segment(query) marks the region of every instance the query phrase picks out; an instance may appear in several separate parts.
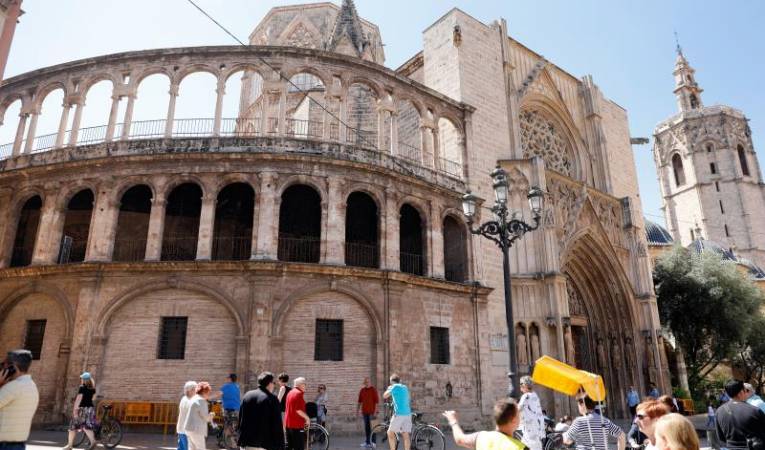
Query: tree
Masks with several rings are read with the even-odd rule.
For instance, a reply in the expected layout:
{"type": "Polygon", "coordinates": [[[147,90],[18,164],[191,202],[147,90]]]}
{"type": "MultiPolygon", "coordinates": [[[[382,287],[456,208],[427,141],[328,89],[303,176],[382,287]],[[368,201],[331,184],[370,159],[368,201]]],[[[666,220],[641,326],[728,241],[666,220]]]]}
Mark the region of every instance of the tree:
{"type": "Polygon", "coordinates": [[[745,342],[754,319],[763,301],[763,294],[736,269],[735,263],[723,261],[719,254],[704,252],[698,255],[681,246],[677,246],[660,258],[654,272],[654,277],[660,317],[663,324],[668,327],[683,352],[687,368],[689,386],[694,393],[700,382],[723,360],[732,357],[745,342]]]}
{"type": "Polygon", "coordinates": [[[759,393],[765,384],[765,317],[759,315],[753,321],[743,345],[739,349],[735,358],[736,366],[741,369],[745,379],[752,382],[759,393]]]}

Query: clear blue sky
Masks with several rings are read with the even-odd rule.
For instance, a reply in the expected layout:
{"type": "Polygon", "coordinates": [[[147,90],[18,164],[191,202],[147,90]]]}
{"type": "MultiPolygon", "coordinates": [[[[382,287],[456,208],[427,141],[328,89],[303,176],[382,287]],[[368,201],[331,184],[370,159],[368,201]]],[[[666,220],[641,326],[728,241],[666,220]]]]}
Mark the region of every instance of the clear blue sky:
{"type": "MultiPolygon", "coordinates": [[[[678,31],[685,54],[696,71],[705,105],[726,104],[742,110],[749,117],[756,149],[762,150],[765,140],[765,95],[761,87],[765,69],[765,1],[709,1],[613,0],[557,1],[459,0],[449,1],[355,0],[360,15],[381,27],[388,67],[396,67],[422,48],[422,31],[454,5],[486,23],[504,17],[508,22],[510,35],[577,77],[591,73],[605,95],[628,110],[632,136],[651,137],[655,124],[676,112],[672,73],[675,55],[673,30],[678,31]]],[[[233,44],[231,40],[184,0],[80,0],[74,1],[26,0],[11,52],[6,77],[65,61],[123,51],[165,47],[233,44]]],[[[203,7],[244,41],[271,6],[300,3],[300,1],[198,0],[203,7]]],[[[660,214],[661,201],[649,144],[634,148],[644,209],[651,219],[660,214]]],[[[166,103],[139,93],[142,118],[164,118],[166,103]]],[[[188,99],[183,109],[190,115],[212,117],[210,102],[196,103],[186,95],[182,84],[180,101],[188,99]]],[[[43,115],[37,134],[55,131],[59,118],[43,115]]],[[[100,105],[101,113],[90,125],[105,124],[109,106],[100,105]]],[[[0,141],[12,141],[13,131],[8,126],[0,127],[0,141]]],[[[234,109],[234,100],[227,89],[227,105],[234,109]]],[[[158,87],[153,92],[166,93],[166,88],[158,87]]]]}

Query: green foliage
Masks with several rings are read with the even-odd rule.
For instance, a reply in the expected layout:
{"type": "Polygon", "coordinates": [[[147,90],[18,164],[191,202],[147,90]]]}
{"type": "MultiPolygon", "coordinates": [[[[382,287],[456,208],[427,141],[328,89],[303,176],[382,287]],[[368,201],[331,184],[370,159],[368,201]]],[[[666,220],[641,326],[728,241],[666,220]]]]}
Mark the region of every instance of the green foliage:
{"type": "Polygon", "coordinates": [[[685,390],[680,387],[673,387],[672,392],[673,397],[681,399],[691,398],[690,394],[685,390]]]}
{"type": "Polygon", "coordinates": [[[734,360],[734,362],[743,372],[745,378],[753,383],[757,391],[761,391],[765,384],[765,318],[761,315],[757,315],[753,321],[749,331],[734,360]]]}
{"type": "Polygon", "coordinates": [[[654,273],[654,279],[661,322],[669,328],[684,354],[691,391],[695,392],[704,378],[724,359],[732,357],[745,341],[757,312],[763,301],[762,293],[738,271],[733,263],[723,261],[719,255],[709,252],[697,255],[682,247],[677,246],[658,260],[654,273]]]}

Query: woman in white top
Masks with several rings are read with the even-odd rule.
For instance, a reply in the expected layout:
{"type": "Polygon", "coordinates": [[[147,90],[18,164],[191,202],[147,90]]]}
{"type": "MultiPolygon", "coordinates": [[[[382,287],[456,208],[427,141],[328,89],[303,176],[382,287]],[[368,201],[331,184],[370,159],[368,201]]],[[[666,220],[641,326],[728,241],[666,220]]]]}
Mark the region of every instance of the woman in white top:
{"type": "Polygon", "coordinates": [[[189,450],[206,450],[205,439],[206,441],[208,423],[212,421],[214,414],[208,411],[208,402],[211,392],[211,388],[208,382],[199,382],[196,388],[196,395],[189,400],[190,405],[188,415],[185,422],[184,427],[189,446],[189,450]]]}
{"type": "Polygon", "coordinates": [[[532,450],[542,450],[542,440],[545,436],[545,425],[544,416],[539,398],[533,391],[533,383],[530,377],[525,376],[520,379],[520,387],[523,394],[520,399],[519,404],[521,415],[520,429],[522,433],[522,442],[532,450]]]}
{"type": "Polygon", "coordinates": [[[176,429],[178,437],[178,443],[177,450],[188,450],[188,441],[185,430],[185,423],[187,419],[190,407],[190,400],[195,394],[197,383],[194,381],[188,381],[184,386],[184,394],[179,403],[179,411],[176,429]]]}

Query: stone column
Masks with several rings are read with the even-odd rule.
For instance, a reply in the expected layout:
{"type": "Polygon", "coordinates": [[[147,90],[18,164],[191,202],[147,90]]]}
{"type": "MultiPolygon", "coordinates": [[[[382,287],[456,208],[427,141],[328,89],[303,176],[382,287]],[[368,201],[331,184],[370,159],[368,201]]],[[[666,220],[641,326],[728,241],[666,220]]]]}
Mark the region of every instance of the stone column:
{"type": "Polygon", "coordinates": [[[161,258],[163,233],[164,229],[166,200],[164,195],[157,194],[151,201],[152,204],[150,214],[149,226],[147,235],[147,239],[145,261],[159,261],[161,258]]]}
{"type": "Polygon", "coordinates": [[[0,210],[5,211],[5,214],[0,215],[0,269],[8,267],[12,256],[18,221],[19,219],[18,214],[21,210],[22,205],[20,205],[16,215],[11,216],[11,210],[13,198],[13,189],[10,187],[0,188],[0,210]]]}
{"type": "Polygon", "coordinates": [[[431,168],[435,168],[435,155],[433,149],[433,139],[432,130],[429,126],[421,125],[419,129],[420,133],[421,147],[422,151],[423,165],[431,168]]]}
{"type": "Polygon", "coordinates": [[[115,229],[119,211],[118,203],[112,199],[112,186],[99,188],[93,210],[85,260],[87,262],[95,261],[102,262],[111,260],[111,251],[114,245],[114,239],[115,229]]]}
{"type": "Polygon", "coordinates": [[[177,98],[179,94],[179,84],[173,83],[170,87],[169,94],[169,98],[168,109],[166,119],[165,129],[165,133],[164,137],[168,139],[172,137],[174,121],[175,107],[177,98]]]}
{"type": "Polygon", "coordinates": [[[76,108],[72,126],[70,134],[69,145],[72,146],[76,146],[77,144],[78,138],[82,115],[82,111],[84,106],[84,103],[82,99],[78,99],[75,104],[76,108]]]}
{"type": "Polygon", "coordinates": [[[72,105],[68,103],[64,102],[62,105],[62,112],[61,116],[55,144],[55,148],[57,149],[62,147],[64,143],[64,139],[66,131],[66,125],[67,127],[69,113],[72,105]]]}
{"type": "Polygon", "coordinates": [[[283,85],[279,92],[279,101],[278,120],[277,129],[279,134],[282,135],[286,134],[288,128],[286,122],[287,96],[287,92],[286,85],[283,85]]]}
{"type": "Polygon", "coordinates": [[[220,136],[221,125],[222,117],[222,105],[225,93],[225,82],[219,82],[217,86],[216,93],[217,94],[216,101],[214,121],[213,132],[213,136],[217,137],[220,136]]]}
{"type": "Polygon", "coordinates": [[[395,271],[400,271],[400,257],[399,253],[400,243],[400,238],[399,233],[400,225],[399,221],[400,217],[400,213],[397,207],[398,199],[398,195],[392,190],[386,189],[385,202],[386,211],[385,212],[385,233],[384,238],[386,245],[383,262],[383,268],[395,271]]]}
{"type": "Polygon", "coordinates": [[[22,147],[22,143],[24,139],[24,133],[26,129],[26,122],[29,114],[23,112],[19,114],[19,120],[16,134],[12,150],[12,155],[17,156],[21,154],[22,147]]]}
{"type": "MultiPolygon", "coordinates": [[[[380,151],[391,151],[391,149],[386,149],[385,146],[385,135],[384,131],[385,121],[386,116],[389,112],[387,110],[379,108],[377,112],[377,127],[378,131],[377,138],[377,146],[380,151]]],[[[392,149],[395,146],[391,145],[392,149]]]]}
{"type": "Polygon", "coordinates": [[[64,209],[58,205],[58,195],[47,195],[42,208],[32,260],[32,265],[38,265],[53,264],[57,263],[60,247],[61,236],[63,231],[65,216],[64,209]]]}
{"type": "Polygon", "coordinates": [[[38,109],[31,112],[31,119],[29,127],[27,131],[27,136],[25,144],[24,153],[28,154],[31,153],[34,148],[34,143],[36,135],[36,128],[40,113],[38,109]]]}
{"type": "Polygon", "coordinates": [[[390,112],[391,117],[390,126],[390,135],[391,145],[389,151],[393,154],[397,154],[399,148],[398,125],[398,112],[390,112]]]}
{"type": "Polygon", "coordinates": [[[326,252],[325,263],[341,265],[345,264],[345,233],[346,211],[346,203],[343,194],[344,179],[334,176],[329,178],[328,201],[328,217],[326,231],[326,252]]]}
{"type": "Polygon", "coordinates": [[[441,166],[441,156],[439,128],[437,126],[430,129],[430,132],[432,140],[432,164],[435,169],[444,170],[441,166]]]}
{"type": "Polygon", "coordinates": [[[339,140],[346,143],[350,140],[349,137],[349,132],[346,125],[344,125],[348,123],[348,100],[347,98],[348,94],[347,89],[343,94],[341,101],[340,110],[340,122],[338,125],[339,140]]]}
{"type": "Polygon", "coordinates": [[[430,250],[429,276],[442,279],[445,278],[444,253],[443,222],[440,220],[441,206],[440,202],[434,201],[430,201],[430,214],[428,231],[430,250]]]}
{"type": "Polygon", "coordinates": [[[253,246],[254,252],[251,259],[260,260],[277,260],[278,238],[278,215],[277,202],[276,183],[278,175],[272,172],[264,172],[260,174],[261,181],[258,196],[257,217],[256,232],[256,241],[253,246]]]}
{"type": "Polygon", "coordinates": [[[131,132],[131,128],[134,105],[136,97],[136,93],[133,92],[128,95],[128,101],[124,116],[122,132],[121,137],[122,140],[127,140],[129,137],[131,132]]]}
{"type": "Polygon", "coordinates": [[[120,96],[116,94],[112,94],[112,101],[108,123],[105,136],[104,141],[108,142],[112,140],[114,136],[119,105],[120,100],[120,96]]]}
{"type": "Polygon", "coordinates": [[[212,256],[213,232],[217,198],[213,195],[208,195],[202,196],[202,202],[198,234],[198,242],[196,260],[210,261],[212,256]]]}

